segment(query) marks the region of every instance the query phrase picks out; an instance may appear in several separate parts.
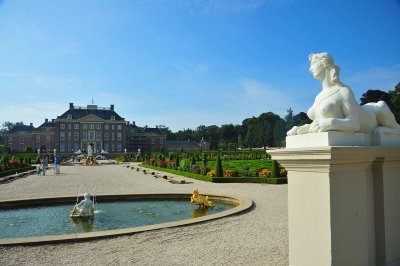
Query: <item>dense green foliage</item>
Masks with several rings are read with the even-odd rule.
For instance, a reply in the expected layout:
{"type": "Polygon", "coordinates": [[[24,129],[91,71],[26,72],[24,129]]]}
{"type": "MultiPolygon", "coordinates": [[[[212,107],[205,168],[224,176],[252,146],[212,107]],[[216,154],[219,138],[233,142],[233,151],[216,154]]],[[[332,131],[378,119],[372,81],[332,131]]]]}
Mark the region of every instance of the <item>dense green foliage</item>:
{"type": "Polygon", "coordinates": [[[389,91],[388,94],[389,94],[392,105],[391,106],[391,111],[393,112],[398,123],[400,123],[400,83],[398,83],[393,91],[389,91]]]}

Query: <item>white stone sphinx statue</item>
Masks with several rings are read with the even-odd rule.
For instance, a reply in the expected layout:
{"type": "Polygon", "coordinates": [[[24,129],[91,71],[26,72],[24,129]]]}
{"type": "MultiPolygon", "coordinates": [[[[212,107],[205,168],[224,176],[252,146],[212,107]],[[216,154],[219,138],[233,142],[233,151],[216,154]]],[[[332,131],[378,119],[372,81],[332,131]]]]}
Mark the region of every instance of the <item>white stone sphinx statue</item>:
{"type": "MultiPolygon", "coordinates": [[[[388,134],[393,135],[400,136],[400,126],[396,121],[394,116],[387,105],[383,100],[376,103],[370,103],[360,106],[357,102],[351,89],[340,81],[339,77],[340,67],[335,65],[332,56],[328,53],[324,52],[322,53],[309,55],[310,65],[310,71],[314,78],[322,81],[322,91],[317,95],[313,104],[306,113],[313,122],[312,123],[294,127],[286,133],[289,136],[293,136],[311,133],[327,132],[362,133],[367,134],[372,141],[371,135],[377,135],[388,134]]],[[[348,133],[346,137],[352,137],[348,133]]],[[[364,143],[367,145],[371,143],[364,143]]],[[[287,145],[288,147],[294,145],[287,145]]]]}

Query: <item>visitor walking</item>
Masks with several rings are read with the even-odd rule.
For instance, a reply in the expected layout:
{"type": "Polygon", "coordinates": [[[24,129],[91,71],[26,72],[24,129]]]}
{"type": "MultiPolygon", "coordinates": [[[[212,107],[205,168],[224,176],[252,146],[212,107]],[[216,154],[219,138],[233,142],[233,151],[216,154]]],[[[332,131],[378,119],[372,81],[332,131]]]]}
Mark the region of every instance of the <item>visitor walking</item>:
{"type": "Polygon", "coordinates": [[[54,160],[55,174],[60,174],[60,157],[57,155],[55,155],[54,160]]]}
{"type": "Polygon", "coordinates": [[[41,159],[42,169],[43,176],[45,176],[48,165],[48,160],[47,156],[44,156],[42,160],[41,159]]]}

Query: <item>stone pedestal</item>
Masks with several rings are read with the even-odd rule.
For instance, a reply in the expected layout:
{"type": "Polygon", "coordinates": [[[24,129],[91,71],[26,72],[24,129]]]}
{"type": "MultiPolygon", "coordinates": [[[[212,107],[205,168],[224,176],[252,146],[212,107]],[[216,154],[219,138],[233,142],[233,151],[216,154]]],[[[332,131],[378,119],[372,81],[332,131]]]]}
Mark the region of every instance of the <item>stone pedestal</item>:
{"type": "Polygon", "coordinates": [[[301,135],[289,136],[286,137],[286,147],[289,148],[313,147],[334,146],[400,146],[400,135],[384,134],[376,134],[354,133],[348,133],[332,131],[328,131],[330,132],[313,133],[301,135]]]}
{"type": "Polygon", "coordinates": [[[289,264],[298,266],[305,265],[395,265],[400,262],[400,192],[400,147],[337,147],[327,146],[310,148],[294,148],[271,151],[272,158],[280,163],[288,170],[289,238],[289,264]]]}

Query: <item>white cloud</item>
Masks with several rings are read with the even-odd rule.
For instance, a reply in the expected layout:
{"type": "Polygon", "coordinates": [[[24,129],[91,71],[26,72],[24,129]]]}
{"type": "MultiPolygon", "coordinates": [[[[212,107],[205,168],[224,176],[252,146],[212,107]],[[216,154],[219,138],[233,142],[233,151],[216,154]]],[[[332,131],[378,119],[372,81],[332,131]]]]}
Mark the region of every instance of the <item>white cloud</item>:
{"type": "Polygon", "coordinates": [[[360,90],[364,90],[364,92],[369,89],[392,90],[396,84],[400,83],[400,64],[386,67],[377,67],[366,70],[361,72],[357,72],[347,77],[347,79],[342,81],[345,83],[347,82],[350,85],[354,84],[360,90]]]}

